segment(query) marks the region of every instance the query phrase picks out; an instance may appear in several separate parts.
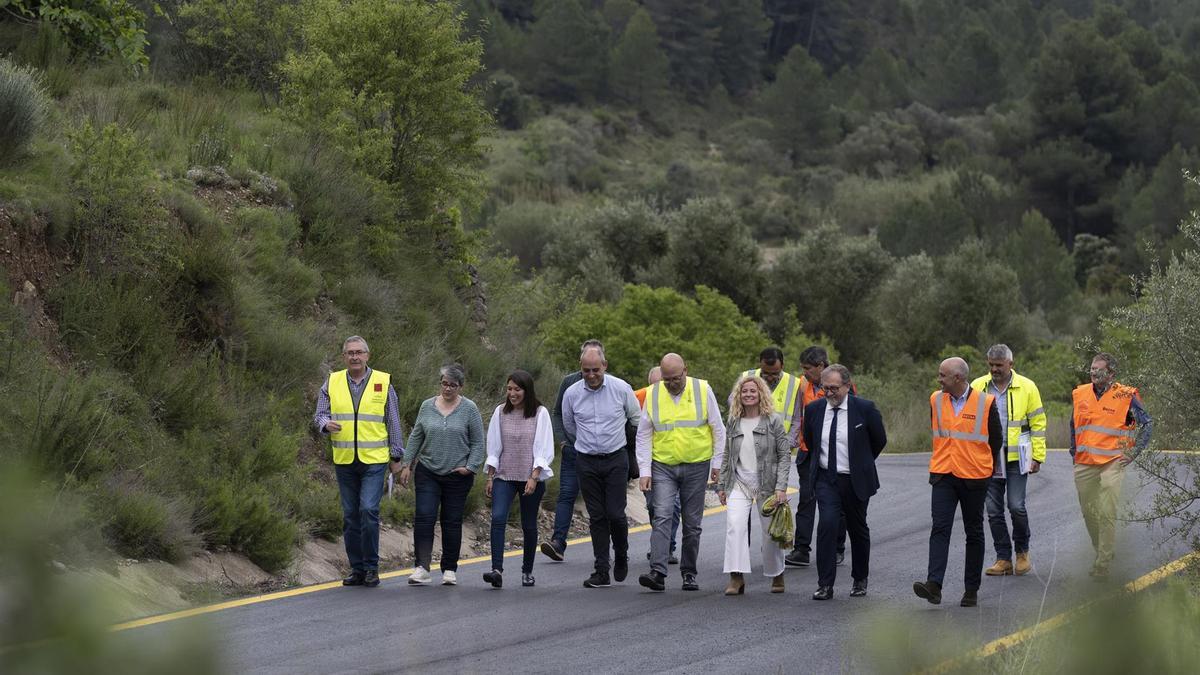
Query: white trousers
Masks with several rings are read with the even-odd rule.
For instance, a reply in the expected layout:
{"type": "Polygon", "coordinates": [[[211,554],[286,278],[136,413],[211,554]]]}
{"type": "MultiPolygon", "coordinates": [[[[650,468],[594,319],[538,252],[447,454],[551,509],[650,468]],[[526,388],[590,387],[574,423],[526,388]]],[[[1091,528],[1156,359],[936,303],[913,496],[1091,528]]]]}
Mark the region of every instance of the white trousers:
{"type": "Polygon", "coordinates": [[[738,572],[745,574],[751,573],[749,531],[749,519],[752,514],[757,514],[756,538],[760,539],[760,548],[762,559],[764,577],[774,577],[784,573],[784,559],[786,550],[770,539],[767,533],[770,523],[770,518],[761,516],[761,504],[756,509],[755,500],[746,494],[738,483],[727,495],[726,530],[724,573],[738,572]]]}

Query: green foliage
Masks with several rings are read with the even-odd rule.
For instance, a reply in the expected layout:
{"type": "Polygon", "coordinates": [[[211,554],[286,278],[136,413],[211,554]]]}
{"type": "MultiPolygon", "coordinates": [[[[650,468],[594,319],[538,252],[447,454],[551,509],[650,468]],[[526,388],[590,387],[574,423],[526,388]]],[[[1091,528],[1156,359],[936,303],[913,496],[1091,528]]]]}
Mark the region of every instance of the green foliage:
{"type": "Polygon", "coordinates": [[[608,27],[600,17],[580,0],[545,0],[536,4],[537,20],[530,32],[528,46],[532,86],[539,93],[554,100],[573,101],[587,101],[599,94],[605,81],[607,66],[608,27]]]}
{"type": "Polygon", "coordinates": [[[658,29],[662,47],[666,53],[671,66],[671,83],[693,101],[703,100],[716,83],[715,56],[716,52],[716,35],[719,28],[716,23],[716,12],[712,2],[687,0],[647,0],[643,4],[658,29]]]}
{"type": "Polygon", "coordinates": [[[171,562],[180,562],[195,549],[198,541],[192,534],[186,513],[181,513],[182,505],[170,503],[154,494],[124,487],[105,497],[104,503],[110,512],[104,534],[116,545],[118,552],[127,557],[138,559],[146,558],[171,562]]]}
{"type": "Polygon", "coordinates": [[[452,2],[411,3],[382,0],[310,0],[306,5],[302,31],[304,50],[288,56],[281,68],[285,81],[282,91],[285,112],[321,138],[333,142],[351,157],[363,172],[386,183],[397,201],[397,216],[417,221],[467,195],[475,184],[475,168],[480,157],[479,140],[490,122],[470,80],[480,69],[481,44],[476,40],[460,40],[462,19],[452,2]]]}
{"type": "Polygon", "coordinates": [[[178,12],[179,25],[190,44],[199,50],[206,66],[226,82],[243,81],[258,91],[267,92],[275,91],[277,84],[276,69],[296,40],[301,16],[299,0],[186,0],[180,4],[178,12]]]}
{"type": "Polygon", "coordinates": [[[1006,239],[1004,258],[1007,265],[1015,274],[1020,285],[1022,299],[1026,308],[1032,311],[1038,309],[1050,311],[1076,301],[1079,290],[1075,280],[1075,261],[1057,237],[1049,221],[1036,211],[1029,211],[1022,217],[1020,227],[1011,231],[1006,239]]]}
{"type": "Polygon", "coordinates": [[[67,36],[75,51],[89,57],[118,58],[135,71],[145,70],[149,62],[145,49],[146,43],[145,14],[130,0],[5,0],[0,7],[20,17],[35,18],[49,24],[67,36]]]}
{"type": "Polygon", "coordinates": [[[0,158],[7,162],[21,155],[44,124],[49,110],[49,100],[41,85],[39,75],[32,68],[17,66],[8,59],[0,59],[0,158]]]}
{"type": "Polygon", "coordinates": [[[756,87],[761,79],[760,64],[763,56],[761,47],[766,37],[770,24],[762,14],[762,2],[758,0],[718,0],[714,4],[716,9],[714,20],[716,26],[714,55],[716,70],[724,87],[734,98],[744,96],[756,87]]]}
{"type": "Polygon", "coordinates": [[[693,299],[671,289],[630,285],[616,304],[582,304],[571,313],[548,323],[545,332],[547,353],[559,355],[559,365],[566,370],[577,366],[578,345],[588,338],[598,338],[605,344],[610,373],[632,383],[642,383],[646,373],[667,352],[677,352],[688,362],[689,375],[709,380],[720,400],[768,341],[751,319],[739,311],[732,301],[710,288],[698,286],[693,299]]]}
{"type": "Polygon", "coordinates": [[[649,13],[643,8],[638,8],[629,19],[619,40],[613,49],[610,60],[609,84],[614,95],[628,102],[642,112],[651,113],[657,110],[668,87],[669,63],[666,56],[659,46],[657,29],[649,13]]]}
{"type": "Polygon", "coordinates": [[[741,219],[732,204],[726,201],[700,198],[688,201],[679,211],[671,213],[669,223],[671,235],[670,255],[668,261],[677,289],[687,292],[700,285],[706,286],[733,300],[737,306],[753,316],[757,315],[764,283],[759,269],[759,253],[749,229],[741,219]]]}
{"type": "Polygon", "coordinates": [[[835,121],[830,110],[830,88],[818,63],[808,55],[803,48],[797,47],[791,50],[781,65],[775,80],[765,91],[762,98],[764,113],[775,127],[777,142],[787,149],[796,163],[832,142],[836,136],[835,121]]]}

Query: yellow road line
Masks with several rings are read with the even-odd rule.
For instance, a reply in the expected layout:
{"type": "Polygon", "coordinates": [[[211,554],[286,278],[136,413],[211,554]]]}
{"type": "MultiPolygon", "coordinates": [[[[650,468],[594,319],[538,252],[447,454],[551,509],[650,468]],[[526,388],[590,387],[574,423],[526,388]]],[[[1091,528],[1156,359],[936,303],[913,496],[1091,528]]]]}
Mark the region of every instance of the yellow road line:
{"type": "MultiPolygon", "coordinates": [[[[237,599],[119,623],[111,627],[111,631],[122,631],[248,606],[342,587],[339,580],[237,599]]],[[[381,579],[390,579],[410,575],[413,571],[413,567],[384,573],[379,575],[381,579]]],[[[459,566],[491,561],[491,555],[485,555],[459,560],[459,566]]],[[[718,506],[704,510],[704,517],[726,511],[726,506],[718,506]]],[[[569,540],[567,546],[591,542],[590,535],[569,540]]],[[[648,523],[630,528],[630,534],[643,532],[652,529],[648,523]]],[[[522,555],[523,551],[518,549],[504,553],[504,557],[509,558],[522,555]]],[[[788,494],[796,492],[795,488],[789,488],[788,494]]]]}
{"type": "MultiPolygon", "coordinates": [[[[941,674],[966,665],[971,662],[992,656],[1002,651],[1018,645],[1038,635],[1048,633],[1064,626],[1085,613],[1090,607],[1114,594],[1109,594],[1103,598],[1099,598],[1062,612],[1054,616],[1006,636],[994,640],[967,654],[947,660],[923,672],[931,674],[941,674]]],[[[1160,567],[1124,585],[1121,590],[1130,593],[1136,593],[1182,571],[1194,561],[1200,561],[1200,552],[1193,552],[1160,567]]]]}

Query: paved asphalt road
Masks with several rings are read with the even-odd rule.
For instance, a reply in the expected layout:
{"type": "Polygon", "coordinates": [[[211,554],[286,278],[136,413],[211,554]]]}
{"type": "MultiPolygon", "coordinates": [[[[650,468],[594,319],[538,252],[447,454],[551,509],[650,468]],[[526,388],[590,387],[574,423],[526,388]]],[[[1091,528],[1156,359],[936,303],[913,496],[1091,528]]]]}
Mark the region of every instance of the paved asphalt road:
{"type": "MultiPolygon", "coordinates": [[[[914,645],[937,641],[964,652],[1078,604],[1099,587],[1087,578],[1092,552],[1079,512],[1068,455],[1056,452],[1029,485],[1034,571],[1023,577],[984,578],[978,609],[961,608],[963,545],[961,522],[956,520],[943,605],[933,606],[913,596],[911,583],[925,578],[929,525],[928,455],[885,455],[879,462],[882,490],[871,502],[868,518],[872,533],[870,592],[866,598],[849,598],[849,559],[839,572],[834,600],[814,602],[815,568],[788,568],[786,594],[768,594],[769,580],[756,573],[742,597],[725,598],[722,593],[727,577],[722,573],[724,512],[706,516],[700,551],[700,592],[681,592],[677,568],[672,567],[666,593],[649,593],[637,584],[650,538],[646,531],[632,535],[630,578],[606,590],[581,587],[591,568],[589,542],[570,545],[565,563],[552,563],[538,553],[535,588],[519,587],[519,559],[507,558],[506,588],[494,590],[480,579],[487,563],[461,566],[459,587],[409,587],[404,577],[388,579],[378,589],[338,588],[231,609],[170,624],[205,622],[217,633],[229,671],[265,673],[404,672],[438,673],[545,672],[681,672],[789,673],[872,672],[880,667],[864,646],[881,628],[914,645]]],[[[1113,579],[1126,582],[1186,553],[1181,543],[1158,544],[1158,533],[1136,523],[1123,528],[1113,579]]],[[[1151,497],[1132,473],[1125,482],[1125,497],[1146,504],[1151,497]]],[[[123,632],[132,639],[152,639],[162,624],[123,632]]],[[[989,533],[986,565],[994,560],[989,533]]]]}

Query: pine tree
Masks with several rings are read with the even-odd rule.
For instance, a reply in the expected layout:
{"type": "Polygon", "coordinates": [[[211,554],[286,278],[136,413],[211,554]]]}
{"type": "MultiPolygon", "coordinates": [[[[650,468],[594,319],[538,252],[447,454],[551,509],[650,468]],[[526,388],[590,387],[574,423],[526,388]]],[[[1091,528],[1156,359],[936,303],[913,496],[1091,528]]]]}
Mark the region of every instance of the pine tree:
{"type": "Polygon", "coordinates": [[[644,4],[658,29],[661,44],[670,62],[672,84],[694,101],[702,101],[719,79],[715,58],[719,27],[716,23],[716,16],[710,0],[647,0],[644,4]]]}
{"type": "Polygon", "coordinates": [[[578,0],[546,0],[537,4],[537,21],[531,30],[528,48],[530,59],[531,84],[535,91],[550,98],[568,101],[587,101],[599,94],[603,85],[607,63],[607,25],[591,9],[587,8],[578,0]]]}
{"type": "Polygon", "coordinates": [[[659,44],[658,32],[650,15],[645,9],[639,7],[629,20],[619,41],[612,51],[609,84],[614,95],[628,102],[643,112],[653,112],[657,105],[668,92],[669,63],[659,44]]]}
{"type": "Polygon", "coordinates": [[[762,12],[761,0],[716,0],[716,19],[719,29],[716,38],[716,66],[723,84],[730,94],[735,97],[743,96],[755,87],[763,78],[760,70],[764,46],[769,24],[762,12]]]}
{"type": "Polygon", "coordinates": [[[836,133],[835,121],[830,110],[830,88],[819,64],[806,53],[803,46],[796,45],[789,53],[780,66],[776,80],[768,87],[763,96],[764,113],[774,126],[777,142],[787,150],[794,162],[799,163],[809,151],[827,146],[833,141],[836,133]]]}

